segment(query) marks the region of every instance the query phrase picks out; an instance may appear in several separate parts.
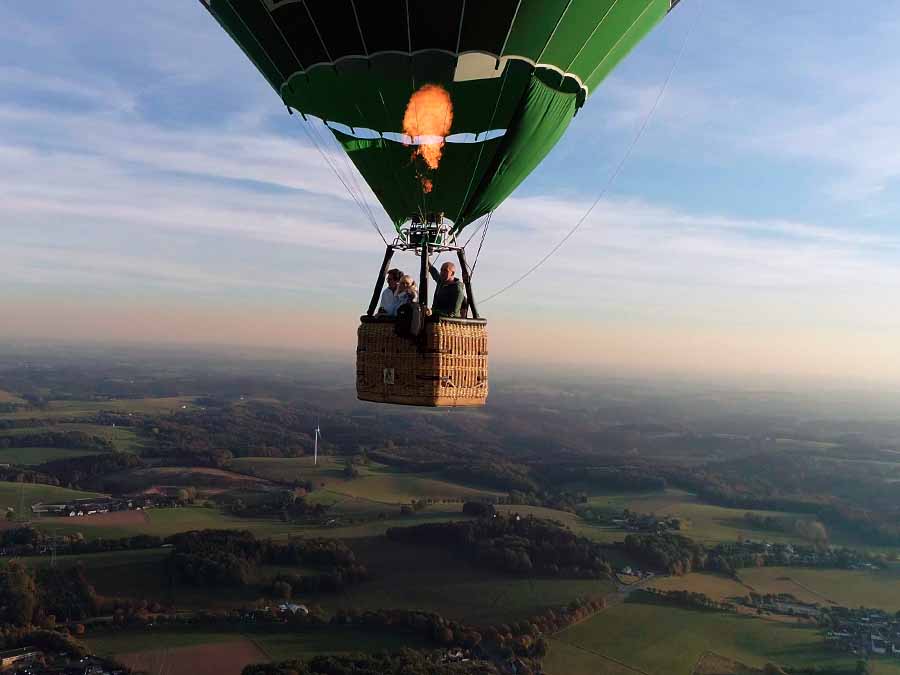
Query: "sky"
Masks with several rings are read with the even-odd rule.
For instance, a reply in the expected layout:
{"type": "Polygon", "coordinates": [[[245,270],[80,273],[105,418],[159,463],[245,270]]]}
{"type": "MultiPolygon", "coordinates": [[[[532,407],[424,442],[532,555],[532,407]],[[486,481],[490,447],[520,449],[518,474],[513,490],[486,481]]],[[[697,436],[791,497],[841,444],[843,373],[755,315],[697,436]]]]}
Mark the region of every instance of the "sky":
{"type": "MultiPolygon", "coordinates": [[[[475,273],[476,297],[486,298],[531,267],[601,198],[579,230],[537,273],[479,308],[489,318],[492,360],[620,374],[629,372],[861,380],[900,386],[900,39],[900,6],[890,3],[711,0],[684,0],[594,94],[549,157],[495,213],[475,273]],[[646,118],[674,64],[674,71],[654,114],[646,118]],[[647,128],[629,155],[628,149],[645,120],[647,128]],[[610,175],[627,154],[625,165],[610,185],[610,175]]],[[[0,327],[0,340],[232,345],[284,348],[353,356],[358,316],[367,306],[384,246],[306,135],[252,65],[196,0],[0,2],[0,327]]],[[[379,210],[376,217],[387,232],[387,216],[379,210]]]]}

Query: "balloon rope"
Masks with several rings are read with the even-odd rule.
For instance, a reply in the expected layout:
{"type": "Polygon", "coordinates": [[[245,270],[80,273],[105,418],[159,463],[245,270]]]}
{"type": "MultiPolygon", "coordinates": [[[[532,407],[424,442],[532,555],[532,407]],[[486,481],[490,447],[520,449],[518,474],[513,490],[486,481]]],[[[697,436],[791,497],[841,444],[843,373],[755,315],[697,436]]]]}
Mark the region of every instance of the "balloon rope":
{"type": "Polygon", "coordinates": [[[371,213],[367,211],[366,205],[364,205],[341,174],[337,167],[327,153],[322,147],[312,131],[307,125],[312,124],[301,119],[300,124],[309,139],[318,151],[322,158],[331,169],[335,175],[342,184],[350,197],[354,201],[361,212],[368,220],[386,247],[388,243],[376,221],[371,213]]]}
{"type": "Polygon", "coordinates": [[[501,295],[516,286],[536,271],[560,249],[581,227],[596,207],[605,196],[616,179],[621,172],[647,128],[666,91],[674,73],[682,58],[691,35],[699,20],[702,0],[698,0],[698,9],[693,22],[686,32],[680,48],[651,106],[645,116],[632,141],[609,177],[595,200],[581,217],[559,242],[551,248],[549,252],[516,279],[481,301],[481,305],[501,295]]]}

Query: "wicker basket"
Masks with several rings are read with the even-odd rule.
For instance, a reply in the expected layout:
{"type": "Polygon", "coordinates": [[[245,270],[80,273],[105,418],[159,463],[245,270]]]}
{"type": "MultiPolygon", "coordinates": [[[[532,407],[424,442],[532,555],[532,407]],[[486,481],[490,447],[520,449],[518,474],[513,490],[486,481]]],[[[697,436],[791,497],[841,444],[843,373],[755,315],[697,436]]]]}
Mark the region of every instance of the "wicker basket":
{"type": "Polygon", "coordinates": [[[400,337],[395,334],[393,319],[363,316],[358,332],[357,365],[357,393],[360,400],[398,404],[426,406],[480,406],[485,404],[488,392],[487,349],[487,330],[485,320],[444,318],[426,323],[424,330],[417,338],[400,337]]]}

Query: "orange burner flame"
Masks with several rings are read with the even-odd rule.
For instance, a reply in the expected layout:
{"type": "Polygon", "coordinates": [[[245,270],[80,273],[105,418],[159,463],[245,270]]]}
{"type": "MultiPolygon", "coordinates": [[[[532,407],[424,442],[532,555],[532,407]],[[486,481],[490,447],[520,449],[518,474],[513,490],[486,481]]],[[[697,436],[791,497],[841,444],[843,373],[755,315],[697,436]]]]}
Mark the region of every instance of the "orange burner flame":
{"type": "Polygon", "coordinates": [[[403,121],[403,132],[411,137],[430,137],[423,140],[430,142],[420,142],[414,154],[422,158],[428,167],[433,170],[438,168],[444,144],[444,137],[448,135],[453,122],[453,106],[449,93],[440,85],[426,84],[413,93],[407,105],[403,121]]]}

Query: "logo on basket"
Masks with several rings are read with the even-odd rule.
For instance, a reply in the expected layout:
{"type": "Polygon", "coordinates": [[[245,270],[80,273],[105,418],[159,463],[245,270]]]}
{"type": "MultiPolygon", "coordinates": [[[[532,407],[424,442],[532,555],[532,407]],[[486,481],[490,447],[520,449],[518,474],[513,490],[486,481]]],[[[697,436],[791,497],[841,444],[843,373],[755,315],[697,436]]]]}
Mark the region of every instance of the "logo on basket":
{"type": "Polygon", "coordinates": [[[395,385],[395,373],[393,368],[384,368],[383,374],[384,384],[391,385],[395,385]]]}

